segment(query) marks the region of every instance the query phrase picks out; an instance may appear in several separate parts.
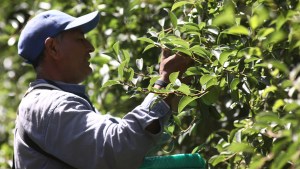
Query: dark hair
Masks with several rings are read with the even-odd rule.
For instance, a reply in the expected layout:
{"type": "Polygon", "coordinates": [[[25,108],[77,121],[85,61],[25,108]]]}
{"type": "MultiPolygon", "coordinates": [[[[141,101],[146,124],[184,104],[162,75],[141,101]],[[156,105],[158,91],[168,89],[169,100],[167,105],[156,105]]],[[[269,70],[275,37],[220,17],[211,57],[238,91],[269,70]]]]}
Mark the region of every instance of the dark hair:
{"type": "Polygon", "coordinates": [[[38,55],[37,59],[33,62],[32,63],[33,66],[35,70],[36,70],[39,65],[42,61],[44,57],[44,50],[38,55]]]}

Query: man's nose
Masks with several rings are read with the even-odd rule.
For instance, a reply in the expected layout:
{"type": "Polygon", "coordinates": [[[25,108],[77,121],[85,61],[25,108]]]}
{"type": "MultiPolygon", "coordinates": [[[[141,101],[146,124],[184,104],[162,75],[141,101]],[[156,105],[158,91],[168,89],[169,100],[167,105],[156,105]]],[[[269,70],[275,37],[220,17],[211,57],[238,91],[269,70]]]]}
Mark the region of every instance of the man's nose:
{"type": "Polygon", "coordinates": [[[87,40],[86,41],[86,45],[87,49],[89,52],[90,53],[94,51],[95,51],[95,49],[93,45],[87,40]]]}

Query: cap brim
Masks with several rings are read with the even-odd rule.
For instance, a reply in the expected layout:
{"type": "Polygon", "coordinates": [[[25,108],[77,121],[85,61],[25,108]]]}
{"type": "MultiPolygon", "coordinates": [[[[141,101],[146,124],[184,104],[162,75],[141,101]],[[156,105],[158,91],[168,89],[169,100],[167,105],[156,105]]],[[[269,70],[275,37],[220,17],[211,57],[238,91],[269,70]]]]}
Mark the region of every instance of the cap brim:
{"type": "Polygon", "coordinates": [[[84,32],[82,33],[86,33],[90,31],[96,27],[100,19],[100,16],[98,11],[97,11],[90,13],[77,18],[73,21],[68,24],[65,28],[64,30],[69,30],[75,28],[79,28],[84,32]]]}

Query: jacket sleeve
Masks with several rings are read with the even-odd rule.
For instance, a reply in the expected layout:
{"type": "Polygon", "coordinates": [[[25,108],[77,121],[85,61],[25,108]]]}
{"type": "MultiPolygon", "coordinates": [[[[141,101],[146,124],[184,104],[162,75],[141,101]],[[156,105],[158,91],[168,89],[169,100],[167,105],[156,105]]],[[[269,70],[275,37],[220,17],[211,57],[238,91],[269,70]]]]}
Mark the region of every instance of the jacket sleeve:
{"type": "Polygon", "coordinates": [[[149,94],[145,99],[142,104],[138,106],[121,119],[117,119],[113,117],[93,112],[88,104],[82,98],[75,96],[60,97],[57,101],[58,105],[53,110],[47,127],[45,133],[45,143],[44,147],[47,151],[61,159],[67,163],[77,168],[104,169],[135,169],[140,166],[146,153],[157,143],[160,138],[162,131],[157,134],[152,134],[144,129],[154,120],[158,119],[161,127],[170,114],[170,110],[167,104],[153,94],[149,94]]]}

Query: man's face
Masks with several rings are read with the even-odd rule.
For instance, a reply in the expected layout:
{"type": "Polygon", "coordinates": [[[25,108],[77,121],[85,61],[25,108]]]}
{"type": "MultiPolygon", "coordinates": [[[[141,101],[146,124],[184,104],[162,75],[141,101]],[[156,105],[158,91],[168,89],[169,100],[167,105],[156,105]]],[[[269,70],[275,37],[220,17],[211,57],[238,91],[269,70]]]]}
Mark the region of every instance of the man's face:
{"type": "Polygon", "coordinates": [[[90,57],[90,52],[94,52],[94,48],[89,41],[85,38],[83,33],[78,29],[74,29],[74,30],[67,31],[62,34],[57,40],[59,45],[58,46],[59,50],[58,54],[59,54],[61,59],[60,62],[62,69],[63,67],[63,72],[60,72],[63,74],[64,80],[65,82],[70,83],[79,83],[83,81],[86,77],[92,73],[92,69],[91,69],[89,61],[90,57]]]}

